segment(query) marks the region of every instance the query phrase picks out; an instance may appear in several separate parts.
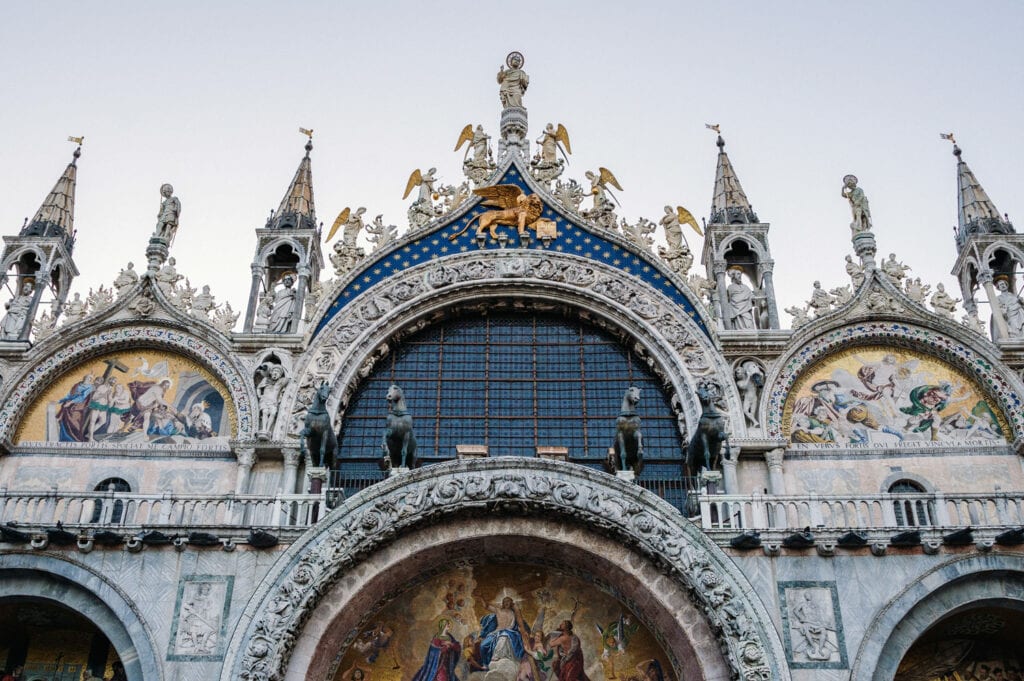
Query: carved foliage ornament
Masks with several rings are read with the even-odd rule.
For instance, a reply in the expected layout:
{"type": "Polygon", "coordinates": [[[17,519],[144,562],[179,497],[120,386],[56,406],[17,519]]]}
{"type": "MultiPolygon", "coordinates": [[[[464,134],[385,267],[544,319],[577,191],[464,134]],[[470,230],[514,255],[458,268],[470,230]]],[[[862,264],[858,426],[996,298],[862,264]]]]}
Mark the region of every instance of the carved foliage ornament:
{"type": "MultiPolygon", "coordinates": [[[[499,461],[445,463],[379,484],[372,494],[360,495],[334,512],[307,541],[294,545],[289,563],[254,614],[241,658],[235,662],[237,677],[247,681],[275,681],[282,679],[299,631],[322,597],[362,557],[414,526],[490,504],[498,514],[505,508],[520,514],[523,509],[549,518],[556,513],[634,546],[673,575],[692,595],[718,635],[730,665],[739,678],[772,678],[763,629],[755,624],[761,619],[748,600],[736,595],[745,593],[727,559],[703,548],[716,549],[697,530],[681,522],[676,511],[654,496],[601,474],[558,462],[517,462],[515,470],[499,461]]],[[[225,675],[234,671],[225,666],[225,675]]]]}

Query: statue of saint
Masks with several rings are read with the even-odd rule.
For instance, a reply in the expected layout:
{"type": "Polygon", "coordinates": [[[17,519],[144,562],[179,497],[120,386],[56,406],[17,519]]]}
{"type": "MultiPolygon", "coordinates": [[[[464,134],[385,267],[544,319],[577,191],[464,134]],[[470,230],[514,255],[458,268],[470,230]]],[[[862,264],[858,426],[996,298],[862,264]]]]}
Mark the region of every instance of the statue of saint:
{"type": "Polygon", "coordinates": [[[865,272],[863,266],[853,261],[852,256],[849,255],[845,256],[846,263],[845,268],[847,273],[851,278],[851,282],[854,290],[858,290],[864,282],[866,278],[865,272]]]}
{"type": "Polygon", "coordinates": [[[527,89],[529,82],[529,77],[522,69],[524,58],[522,54],[514,51],[509,54],[506,59],[507,71],[503,65],[497,75],[497,81],[500,85],[499,92],[499,97],[504,108],[515,107],[523,107],[523,95],[527,89]]]}
{"type": "Polygon", "coordinates": [[[1006,277],[1001,277],[995,281],[995,287],[999,292],[997,296],[997,302],[1007,326],[1010,338],[1016,339],[1024,338],[1024,306],[1018,296],[1010,290],[1009,282],[1006,277]]]}
{"type": "Polygon", "coordinates": [[[18,340],[24,327],[32,304],[33,284],[29,281],[25,281],[22,285],[21,291],[10,301],[6,305],[6,313],[0,323],[0,340],[9,341],[14,341],[18,340]]]}
{"type": "Polygon", "coordinates": [[[951,319],[956,310],[956,306],[960,301],[951,297],[945,290],[943,283],[938,283],[936,287],[936,291],[932,296],[930,302],[935,312],[951,319]]]}
{"type": "Polygon", "coordinates": [[[160,193],[164,197],[159,211],[157,224],[154,236],[165,240],[168,246],[172,244],[178,225],[181,208],[179,199],[173,196],[173,186],[165,183],[161,186],[160,193]]]}
{"type": "Polygon", "coordinates": [[[295,277],[289,273],[282,278],[282,287],[274,291],[267,331],[271,333],[286,333],[290,331],[291,322],[295,312],[296,295],[295,282],[295,277]]]}
{"type": "Polygon", "coordinates": [[[180,280],[184,278],[182,275],[178,274],[175,266],[177,261],[174,257],[170,257],[167,262],[158,272],[156,276],[156,280],[162,291],[169,294],[175,287],[180,280]]]}
{"type": "Polygon", "coordinates": [[[850,226],[854,235],[871,230],[871,216],[867,198],[863,190],[857,186],[858,180],[855,175],[846,175],[843,179],[844,185],[840,194],[850,202],[853,219],[850,226]]]}
{"type": "Polygon", "coordinates": [[[257,391],[259,407],[259,434],[268,436],[274,427],[282,394],[288,383],[285,370],[281,365],[273,364],[264,369],[266,375],[257,383],[257,391]]]}
{"type": "Polygon", "coordinates": [[[125,290],[138,283],[139,279],[138,275],[134,270],[134,264],[130,261],[126,267],[119,272],[113,283],[118,295],[122,295],[125,290]]]}
{"type": "Polygon", "coordinates": [[[743,269],[737,266],[729,268],[728,275],[731,282],[726,289],[728,304],[727,316],[730,321],[730,327],[735,330],[755,330],[754,311],[754,297],[752,289],[742,282],[743,269]]]}

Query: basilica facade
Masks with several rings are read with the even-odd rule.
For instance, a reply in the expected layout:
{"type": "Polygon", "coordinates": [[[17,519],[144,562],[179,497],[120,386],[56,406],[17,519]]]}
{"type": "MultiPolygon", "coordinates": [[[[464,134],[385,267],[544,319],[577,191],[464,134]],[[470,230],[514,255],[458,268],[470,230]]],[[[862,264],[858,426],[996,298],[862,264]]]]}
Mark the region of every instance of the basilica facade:
{"type": "Polygon", "coordinates": [[[110,678],[138,681],[584,681],[953,680],[1024,679],[1024,404],[1024,305],[1017,294],[1024,241],[982,188],[954,141],[959,218],[954,269],[962,299],[911,276],[896,256],[877,254],[869,199],[853,174],[841,180],[851,214],[847,286],[814,289],[806,305],[781,309],[774,291],[770,228],[754,211],[719,134],[711,208],[700,221],[683,206],[665,206],[661,219],[630,222],[617,214],[618,179],[607,167],[569,178],[570,134],[562,123],[529,126],[524,57],[512,52],[497,74],[501,119],[493,138],[482,125],[467,125],[458,139],[465,179],[446,185],[432,168],[409,177],[407,228],[347,208],[326,230],[315,213],[312,133],[280,205],[256,232],[249,300],[238,312],[178,274],[172,252],[182,204],[167,184],[142,267],[111,272],[112,286],[74,295],[74,206],[80,147],[33,218],[4,240],[3,265],[10,296],[0,329],[0,664],[28,681],[110,678]],[[702,253],[691,252],[686,236],[702,235],[702,253]]]}

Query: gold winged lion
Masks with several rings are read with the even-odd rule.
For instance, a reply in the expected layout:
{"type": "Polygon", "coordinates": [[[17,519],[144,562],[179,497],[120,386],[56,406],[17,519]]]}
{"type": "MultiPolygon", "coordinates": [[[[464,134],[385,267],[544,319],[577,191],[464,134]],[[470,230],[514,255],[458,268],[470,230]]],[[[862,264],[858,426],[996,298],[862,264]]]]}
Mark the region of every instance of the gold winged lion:
{"type": "Polygon", "coordinates": [[[473,189],[474,193],[484,198],[483,206],[495,206],[498,210],[485,211],[471,219],[462,230],[448,237],[453,242],[468,230],[469,226],[478,220],[477,237],[482,236],[485,230],[489,230],[492,238],[497,239],[498,237],[495,227],[501,225],[517,227],[520,236],[525,235],[528,227],[536,230],[535,223],[540,219],[543,209],[541,198],[535,194],[526,195],[519,186],[509,184],[473,189]]]}

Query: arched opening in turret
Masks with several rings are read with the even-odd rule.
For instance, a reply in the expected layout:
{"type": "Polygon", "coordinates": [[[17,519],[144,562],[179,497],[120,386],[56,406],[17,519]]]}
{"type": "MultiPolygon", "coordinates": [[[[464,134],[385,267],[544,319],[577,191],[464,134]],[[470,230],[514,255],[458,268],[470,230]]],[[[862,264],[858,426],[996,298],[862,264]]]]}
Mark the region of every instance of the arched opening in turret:
{"type": "Polygon", "coordinates": [[[294,273],[300,262],[300,256],[292,244],[285,243],[280,245],[267,257],[266,264],[266,284],[268,289],[272,288],[273,284],[282,278],[285,274],[290,272],[294,273]]]}
{"type": "Polygon", "coordinates": [[[682,415],[650,362],[630,340],[582,319],[578,309],[550,306],[497,311],[486,305],[455,311],[393,347],[356,388],[339,416],[338,469],[333,485],[351,494],[384,478],[381,443],[389,422],[389,386],[399,385],[407,412],[412,415],[416,464],[425,466],[454,458],[512,456],[556,458],[593,468],[603,468],[617,437],[617,423],[628,387],[640,387],[641,401],[635,410],[641,418],[644,463],[638,482],[682,509],[685,503],[684,456],[686,443],[681,432],[682,415]]]}
{"type": "Polygon", "coordinates": [[[727,323],[727,328],[734,330],[770,329],[767,294],[762,283],[762,264],[758,252],[745,239],[734,239],[723,254],[726,265],[726,285],[722,294],[724,298],[722,304],[727,323]]]}

